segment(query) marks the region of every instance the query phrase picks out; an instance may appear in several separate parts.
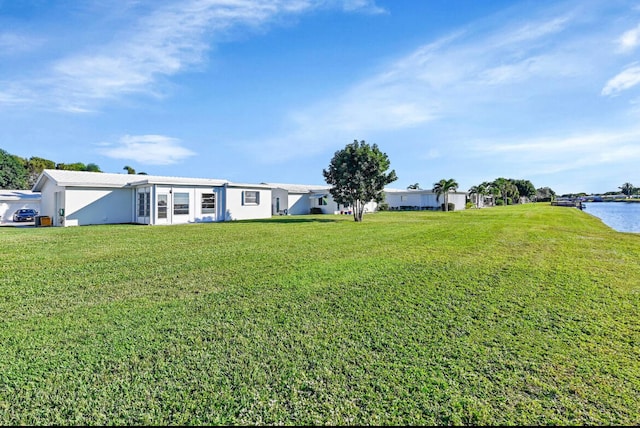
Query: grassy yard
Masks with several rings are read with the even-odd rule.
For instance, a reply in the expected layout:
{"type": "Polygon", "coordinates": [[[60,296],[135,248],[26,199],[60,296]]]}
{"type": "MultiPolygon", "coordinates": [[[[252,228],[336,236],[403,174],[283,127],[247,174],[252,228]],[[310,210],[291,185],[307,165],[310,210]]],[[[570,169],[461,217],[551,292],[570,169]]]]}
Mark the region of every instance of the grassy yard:
{"type": "Polygon", "coordinates": [[[349,216],[278,217],[271,220],[158,227],[123,225],[68,228],[0,229],[0,425],[205,424],[352,424],[627,425],[640,423],[640,235],[617,233],[578,209],[532,204],[451,213],[429,212],[375,213],[356,225],[349,216]]]}

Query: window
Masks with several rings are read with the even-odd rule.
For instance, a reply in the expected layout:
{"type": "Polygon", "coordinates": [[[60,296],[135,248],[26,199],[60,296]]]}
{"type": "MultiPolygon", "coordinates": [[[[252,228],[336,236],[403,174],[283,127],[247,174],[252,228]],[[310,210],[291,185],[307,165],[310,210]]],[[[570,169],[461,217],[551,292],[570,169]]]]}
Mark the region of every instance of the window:
{"type": "Polygon", "coordinates": [[[202,213],[215,213],[215,194],[213,193],[204,193],[202,194],[201,205],[202,213]]]}
{"type": "Polygon", "coordinates": [[[243,194],[243,204],[246,205],[259,205],[259,192],[257,191],[244,191],[243,194]]]}
{"type": "Polygon", "coordinates": [[[146,193],[138,193],[138,216],[141,217],[146,217],[150,215],[150,194],[145,192],[146,193]]]}
{"type": "Polygon", "coordinates": [[[165,194],[161,194],[163,195],[158,195],[158,203],[157,201],[158,206],[157,211],[159,220],[160,219],[166,219],[167,217],[167,195],[165,194]]]}
{"type": "Polygon", "coordinates": [[[173,210],[174,215],[189,215],[189,193],[174,193],[174,212],[173,210]]]}
{"type": "Polygon", "coordinates": [[[318,198],[318,205],[321,206],[326,206],[328,204],[327,199],[327,195],[318,198]]]}

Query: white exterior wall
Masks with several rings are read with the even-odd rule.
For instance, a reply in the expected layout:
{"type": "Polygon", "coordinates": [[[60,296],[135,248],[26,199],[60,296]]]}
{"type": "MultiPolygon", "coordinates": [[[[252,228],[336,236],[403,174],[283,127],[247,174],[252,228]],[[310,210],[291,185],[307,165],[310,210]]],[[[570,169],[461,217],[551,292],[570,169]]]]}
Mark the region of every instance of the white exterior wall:
{"type": "Polygon", "coordinates": [[[67,188],[65,192],[64,203],[64,226],[102,224],[108,224],[129,223],[133,222],[134,206],[133,200],[134,198],[132,189],[94,188],[67,188]]]}
{"type": "Polygon", "coordinates": [[[390,193],[386,193],[385,196],[386,201],[390,207],[398,208],[402,206],[413,207],[417,207],[428,206],[423,201],[423,195],[419,194],[390,193]]]}
{"type": "Polygon", "coordinates": [[[41,190],[41,208],[40,215],[49,216],[52,222],[52,226],[64,226],[64,217],[59,215],[58,206],[60,208],[64,208],[64,187],[58,186],[50,181],[46,181],[41,190]]]}
{"type": "Polygon", "coordinates": [[[289,196],[287,191],[283,189],[277,188],[271,190],[272,196],[272,200],[271,204],[272,210],[272,215],[283,215],[289,213],[289,209],[288,202],[289,196]]]}
{"type": "MultiPolygon", "coordinates": [[[[347,214],[349,211],[352,212],[352,207],[339,204],[337,204],[330,193],[325,193],[326,197],[327,205],[320,205],[320,198],[318,195],[321,193],[317,193],[306,196],[310,203],[310,207],[317,207],[322,209],[323,214],[347,214]]],[[[375,212],[377,208],[377,203],[373,201],[366,203],[363,209],[365,213],[375,212]]],[[[309,214],[309,211],[305,212],[309,214]]]]}
{"type": "MultiPolygon", "coordinates": [[[[386,192],[385,198],[390,208],[397,209],[401,207],[409,207],[415,209],[430,209],[439,210],[444,202],[444,195],[440,195],[439,201],[436,193],[425,191],[409,191],[405,192],[386,192]]],[[[455,210],[464,210],[466,207],[466,193],[454,192],[448,193],[448,202],[455,204],[455,210]]]]}
{"type": "Polygon", "coordinates": [[[449,203],[453,203],[455,206],[455,211],[464,210],[466,209],[466,194],[464,193],[452,193],[448,195],[448,201],[449,203]]]}
{"type": "Polygon", "coordinates": [[[151,224],[179,224],[224,221],[224,216],[223,208],[224,206],[224,188],[220,187],[209,187],[171,186],[156,185],[151,188],[151,224]],[[188,214],[176,214],[174,210],[174,198],[177,193],[184,193],[188,194],[188,214]],[[202,195],[212,193],[215,195],[215,212],[209,213],[203,213],[202,204],[202,195]],[[166,218],[159,218],[158,201],[163,194],[167,202],[166,209],[166,218]]]}
{"type": "Polygon", "coordinates": [[[307,193],[299,194],[301,193],[289,193],[288,198],[288,213],[291,215],[298,215],[309,214],[311,205],[310,206],[309,194],[307,193]]]}
{"type": "Polygon", "coordinates": [[[250,219],[271,218],[271,204],[272,198],[271,189],[244,187],[226,187],[226,202],[225,207],[224,220],[239,220],[250,219]],[[244,191],[255,191],[259,193],[259,204],[245,205],[243,199],[244,191]]]}

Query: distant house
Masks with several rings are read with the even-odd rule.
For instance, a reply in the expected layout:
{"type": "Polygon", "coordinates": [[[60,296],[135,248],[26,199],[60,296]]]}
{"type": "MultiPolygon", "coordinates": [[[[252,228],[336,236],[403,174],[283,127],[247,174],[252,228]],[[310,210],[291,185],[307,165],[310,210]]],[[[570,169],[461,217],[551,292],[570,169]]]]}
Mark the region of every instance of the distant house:
{"type": "MultiPolygon", "coordinates": [[[[316,211],[323,214],[340,214],[351,213],[351,207],[336,203],[329,191],[330,186],[314,185],[306,185],[275,183],[262,183],[272,188],[272,211],[273,215],[293,215],[310,214],[312,210],[316,211]]],[[[374,212],[377,208],[376,202],[369,202],[365,207],[365,212],[374,212]]]]}
{"type": "Polygon", "coordinates": [[[11,223],[14,212],[20,209],[34,209],[39,212],[40,210],[40,203],[41,197],[40,193],[34,192],[27,190],[10,190],[0,189],[0,223],[11,223]]]}
{"type": "Polygon", "coordinates": [[[125,174],[119,174],[57,170],[44,170],[32,190],[41,194],[40,214],[51,217],[53,226],[130,223],[157,225],[267,218],[271,217],[271,187],[265,185],[233,183],[225,180],[125,174]]]}
{"type": "MultiPolygon", "coordinates": [[[[436,193],[430,190],[414,189],[405,190],[397,189],[385,189],[386,202],[391,210],[440,210],[444,200],[444,195],[440,195],[439,200],[436,193]]],[[[464,210],[466,207],[466,202],[467,194],[464,192],[448,192],[448,202],[454,204],[454,210],[464,210]]]]}

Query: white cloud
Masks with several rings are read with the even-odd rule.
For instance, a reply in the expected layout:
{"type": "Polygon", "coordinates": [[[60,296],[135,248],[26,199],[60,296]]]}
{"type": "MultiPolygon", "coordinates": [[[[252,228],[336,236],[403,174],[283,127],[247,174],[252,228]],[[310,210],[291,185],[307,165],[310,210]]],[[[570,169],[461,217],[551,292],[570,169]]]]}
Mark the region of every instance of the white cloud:
{"type": "Polygon", "coordinates": [[[621,35],[617,42],[619,47],[619,51],[624,52],[629,52],[634,50],[640,43],[640,24],[637,27],[627,31],[621,35]]]}
{"type": "MultiPolygon", "coordinates": [[[[71,52],[51,63],[48,72],[26,79],[14,78],[16,92],[32,91],[39,94],[30,101],[52,105],[62,110],[82,112],[93,108],[97,102],[118,98],[126,94],[140,93],[157,97],[161,96],[159,85],[163,78],[170,77],[201,64],[205,59],[206,52],[220,39],[229,39],[234,31],[246,33],[246,29],[258,29],[276,20],[280,16],[300,14],[323,7],[340,8],[348,11],[381,12],[373,0],[312,1],[308,0],[181,0],[162,4],[147,15],[139,17],[130,27],[116,29],[109,43],[87,47],[83,50],[71,52]]],[[[0,33],[0,47],[16,42],[18,36],[0,33]]],[[[18,96],[13,93],[6,93],[4,99],[12,99],[18,96]]],[[[156,6],[154,1],[149,7],[156,6]]]]}
{"type": "Polygon", "coordinates": [[[640,65],[631,65],[607,82],[601,92],[602,96],[609,96],[616,95],[625,90],[632,88],[640,83],[640,65]]]}
{"type": "Polygon", "coordinates": [[[373,0],[343,0],[343,7],[345,11],[363,11],[367,13],[378,14],[387,12],[384,8],[377,6],[373,0]]]}
{"type": "Polygon", "coordinates": [[[522,159],[526,159],[527,163],[522,169],[522,173],[533,174],[547,174],[579,169],[586,167],[595,168],[599,165],[624,160],[629,161],[635,159],[640,162],[640,146],[636,143],[640,138],[640,128],[631,128],[626,130],[606,131],[594,131],[573,135],[526,139],[514,142],[476,141],[473,145],[476,152],[510,162],[518,162],[522,159]],[[527,164],[536,166],[529,172],[527,164]]]}
{"type": "Polygon", "coordinates": [[[570,56],[581,57],[582,51],[571,55],[550,49],[540,53],[541,47],[549,43],[548,39],[572,25],[568,14],[561,17],[543,18],[516,26],[508,25],[499,27],[489,34],[479,34],[472,28],[459,31],[417,48],[412,52],[382,66],[376,74],[347,88],[341,96],[323,100],[297,110],[288,117],[288,131],[249,146],[251,151],[262,146],[260,158],[266,161],[285,161],[296,157],[312,155],[335,145],[336,141],[349,141],[382,132],[396,132],[410,128],[425,129],[443,120],[458,120],[465,122],[468,114],[476,114],[482,103],[508,104],[515,97],[527,98],[536,89],[528,82],[543,77],[548,79],[534,84],[546,88],[552,80],[558,81],[582,72],[582,63],[572,65],[570,56]],[[511,84],[508,92],[502,89],[511,84]],[[263,156],[265,151],[274,155],[263,156]]]}
{"type": "Polygon", "coordinates": [[[100,153],[111,158],[129,160],[142,164],[155,165],[167,165],[177,163],[196,154],[192,151],[182,146],[180,140],[175,138],[159,135],[126,135],[121,138],[117,144],[101,143],[105,148],[97,150],[100,153]]]}

